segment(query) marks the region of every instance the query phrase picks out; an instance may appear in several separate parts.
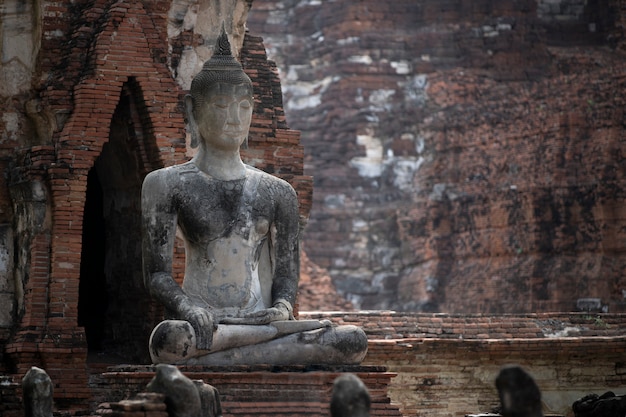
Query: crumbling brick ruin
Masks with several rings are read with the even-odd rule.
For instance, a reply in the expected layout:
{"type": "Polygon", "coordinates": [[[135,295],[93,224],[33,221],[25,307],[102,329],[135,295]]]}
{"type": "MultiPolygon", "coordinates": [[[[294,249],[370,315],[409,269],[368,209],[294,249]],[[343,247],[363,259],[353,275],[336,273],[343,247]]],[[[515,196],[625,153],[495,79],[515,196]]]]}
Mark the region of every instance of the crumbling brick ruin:
{"type": "MultiPolygon", "coordinates": [[[[139,391],[152,374],[146,349],[149,332],[164,313],[143,289],[139,245],[139,188],[148,171],[189,159],[181,100],[198,65],[209,56],[220,14],[228,17],[227,31],[255,88],[255,110],[246,162],[288,180],[298,192],[303,221],[312,213],[303,244],[314,263],[307,263],[301,310],[334,310],[333,322],[360,324],[369,336],[369,351],[361,377],[373,391],[374,415],[454,416],[491,409],[498,401],[493,381],[500,366],[514,362],[526,367],[545,394],[548,410],[564,414],[572,401],[589,392],[626,391],[624,316],[616,313],[624,310],[624,160],[624,0],[494,1],[401,0],[390,2],[255,0],[249,33],[243,29],[250,0],[237,0],[232,10],[219,9],[230,3],[205,0],[3,0],[0,29],[0,112],[0,416],[22,417],[20,380],[32,365],[45,369],[53,380],[55,409],[63,415],[94,415],[100,402],[119,401],[139,391]],[[288,126],[283,105],[281,83],[290,106],[288,126]],[[266,58],[267,46],[283,72],[281,81],[276,64],[266,58]],[[400,310],[355,312],[352,307],[400,310]]],[[[225,417],[302,412],[324,416],[332,374],[280,373],[268,366],[264,369],[185,370],[225,390],[225,417]],[[281,388],[293,386],[312,395],[286,404],[274,396],[281,388]],[[263,392],[249,388],[266,377],[263,392]]],[[[178,247],[176,277],[182,279],[183,249],[178,247]]],[[[319,318],[318,313],[301,312],[301,317],[319,318]]]]}
{"type": "Polygon", "coordinates": [[[260,33],[282,72],[289,125],[301,131],[307,157],[305,165],[316,181],[313,206],[304,244],[311,260],[329,271],[336,288],[358,308],[467,313],[519,313],[545,311],[578,311],[578,299],[595,299],[599,310],[625,311],[624,203],[624,35],[625,3],[620,0],[481,0],[320,1],[278,0],[257,2],[251,12],[248,26],[260,33]]]}
{"type": "MultiPolygon", "coordinates": [[[[175,36],[172,27],[198,13],[191,3],[171,5],[169,1],[133,1],[117,2],[102,0],[86,2],[36,2],[6,1],[3,7],[3,56],[11,58],[0,69],[6,81],[3,102],[1,167],[4,173],[0,183],[2,211],[2,275],[0,279],[0,341],[2,356],[0,371],[23,374],[33,365],[44,366],[55,382],[55,398],[62,407],[86,401],[90,395],[85,367],[88,354],[107,354],[102,360],[117,363],[148,363],[147,340],[151,329],[163,313],[149,297],[143,286],[140,245],[140,189],[143,178],[150,170],[188,160],[181,99],[185,93],[184,74],[175,67],[193,50],[205,44],[202,35],[189,28],[180,29],[175,36]]],[[[299,194],[302,218],[308,217],[312,190],[311,178],[303,175],[303,150],[299,143],[299,133],[286,127],[277,72],[273,63],[267,60],[261,38],[245,34],[234,18],[226,25],[235,36],[239,33],[240,59],[254,83],[256,102],[246,160],[253,165],[290,181],[299,194]]],[[[184,262],[181,246],[175,268],[180,278],[184,262]]],[[[244,17],[250,2],[241,1],[239,11],[244,17]]]]}

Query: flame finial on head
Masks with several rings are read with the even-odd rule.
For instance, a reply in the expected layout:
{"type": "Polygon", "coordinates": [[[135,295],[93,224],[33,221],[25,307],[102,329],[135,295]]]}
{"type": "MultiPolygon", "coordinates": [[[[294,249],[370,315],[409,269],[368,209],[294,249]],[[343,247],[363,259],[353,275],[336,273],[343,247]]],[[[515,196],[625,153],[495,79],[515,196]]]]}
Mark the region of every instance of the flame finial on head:
{"type": "Polygon", "coordinates": [[[232,54],[231,45],[225,30],[224,25],[222,25],[221,32],[216,41],[212,57],[203,65],[202,71],[208,70],[225,71],[242,71],[242,67],[232,54]]]}
{"type": "Polygon", "coordinates": [[[201,71],[196,75],[192,81],[190,91],[195,100],[201,100],[208,86],[219,82],[231,84],[236,84],[247,83],[251,86],[250,78],[245,73],[241,65],[232,54],[231,47],[223,23],[221,33],[217,39],[212,57],[204,63],[201,71]]]}
{"type": "Polygon", "coordinates": [[[216,44],[214,50],[214,55],[232,55],[230,41],[229,43],[228,37],[226,33],[224,24],[222,24],[221,32],[217,39],[216,44]]]}

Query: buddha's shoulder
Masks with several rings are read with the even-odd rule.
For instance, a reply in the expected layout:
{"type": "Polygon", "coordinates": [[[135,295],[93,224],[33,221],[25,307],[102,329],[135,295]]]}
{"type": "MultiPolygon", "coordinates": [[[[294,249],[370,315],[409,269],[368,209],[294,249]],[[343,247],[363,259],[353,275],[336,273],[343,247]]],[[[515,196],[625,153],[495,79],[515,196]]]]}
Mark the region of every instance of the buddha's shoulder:
{"type": "Polygon", "coordinates": [[[287,193],[295,192],[293,188],[289,182],[273,175],[253,167],[247,166],[248,172],[254,175],[258,175],[260,179],[260,183],[262,187],[277,191],[282,193],[289,192],[287,193]]]}
{"type": "Polygon", "coordinates": [[[187,162],[187,163],[176,165],[155,170],[149,173],[144,180],[144,184],[159,184],[170,185],[174,183],[178,183],[186,174],[193,174],[199,172],[198,168],[192,162],[187,162]]]}

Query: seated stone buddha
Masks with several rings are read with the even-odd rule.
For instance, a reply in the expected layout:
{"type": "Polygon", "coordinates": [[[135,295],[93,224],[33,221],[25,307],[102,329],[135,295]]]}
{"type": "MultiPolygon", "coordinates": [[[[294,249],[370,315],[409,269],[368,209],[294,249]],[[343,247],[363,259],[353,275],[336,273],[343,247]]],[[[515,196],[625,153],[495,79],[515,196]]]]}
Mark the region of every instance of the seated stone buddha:
{"type": "Polygon", "coordinates": [[[293,314],[299,278],[299,238],[300,228],[297,196],[293,188],[285,181],[243,163],[239,148],[246,145],[253,111],[253,91],[251,81],[232,54],[226,33],[222,30],[213,54],[193,80],[185,101],[192,146],[198,146],[198,152],[189,162],[153,171],[145,178],[142,189],[142,246],[145,284],[153,296],[165,306],[170,318],[157,325],[150,336],[150,354],[154,363],[221,365],[246,364],[356,364],[361,362],[367,350],[367,340],[363,330],[354,326],[332,326],[329,321],[295,320],[293,314]],[[173,250],[177,231],[184,241],[186,265],[182,287],[172,277],[173,250]]]}

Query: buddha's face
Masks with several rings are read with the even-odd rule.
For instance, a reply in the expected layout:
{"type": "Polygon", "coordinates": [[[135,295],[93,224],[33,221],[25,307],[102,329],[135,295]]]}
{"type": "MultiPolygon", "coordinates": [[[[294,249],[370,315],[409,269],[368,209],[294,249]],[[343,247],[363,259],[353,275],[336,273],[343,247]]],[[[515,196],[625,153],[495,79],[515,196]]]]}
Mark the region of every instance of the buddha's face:
{"type": "Polygon", "coordinates": [[[253,109],[253,98],[250,94],[249,86],[245,84],[234,85],[223,83],[217,83],[208,90],[206,100],[195,105],[193,112],[198,131],[202,141],[216,148],[227,150],[238,149],[245,140],[248,135],[253,109]]]}

